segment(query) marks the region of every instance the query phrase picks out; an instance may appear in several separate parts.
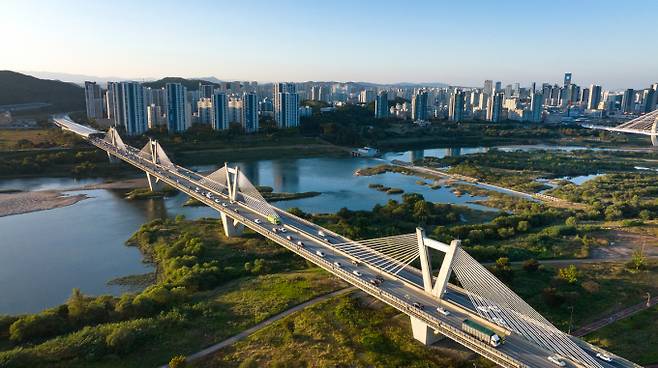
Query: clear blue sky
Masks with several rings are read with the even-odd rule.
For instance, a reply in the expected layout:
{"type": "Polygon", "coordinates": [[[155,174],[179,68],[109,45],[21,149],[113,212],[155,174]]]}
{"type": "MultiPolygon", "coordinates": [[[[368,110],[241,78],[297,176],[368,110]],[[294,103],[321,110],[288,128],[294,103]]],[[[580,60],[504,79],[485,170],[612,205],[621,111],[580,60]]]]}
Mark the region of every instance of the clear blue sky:
{"type": "Polygon", "coordinates": [[[597,82],[608,88],[643,87],[658,81],[658,1],[652,0],[549,0],[504,1],[500,0],[439,1],[335,0],[329,1],[281,0],[215,1],[79,0],[2,0],[0,30],[0,69],[59,72],[131,78],[145,78],[167,76],[215,76],[221,79],[270,81],[277,80],[324,80],[388,82],[443,82],[460,85],[481,85],[484,79],[501,80],[505,83],[560,82],[565,71],[574,72],[574,82],[582,85],[597,82]]]}

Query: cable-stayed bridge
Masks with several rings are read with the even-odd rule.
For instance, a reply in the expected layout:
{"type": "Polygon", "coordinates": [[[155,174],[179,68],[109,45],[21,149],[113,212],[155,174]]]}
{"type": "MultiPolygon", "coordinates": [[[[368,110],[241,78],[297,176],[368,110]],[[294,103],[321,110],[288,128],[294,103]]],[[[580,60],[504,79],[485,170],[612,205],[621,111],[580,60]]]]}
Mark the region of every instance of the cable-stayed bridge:
{"type": "Polygon", "coordinates": [[[634,119],[613,127],[596,125],[582,125],[586,128],[604,130],[615,132],[636,134],[647,135],[651,137],[652,146],[658,146],[658,134],[657,130],[658,126],[658,110],[656,110],[645,114],[634,119]]]}
{"type": "Polygon", "coordinates": [[[226,165],[211,174],[204,176],[172,163],[158,142],[151,140],[140,150],[124,143],[113,127],[106,133],[76,123],[66,116],[54,117],[55,124],[80,136],[95,146],[106,151],[112,160],[120,159],[144,171],[151,190],[165,183],[219,211],[226,236],[240,236],[245,226],[271,240],[409,316],[414,338],[428,345],[446,336],[503,367],[640,367],[635,364],[560,331],[463,250],[458,239],[446,244],[426,237],[423,229],[417,229],[416,233],[373,239],[354,241],[269,205],[239,168],[226,165]],[[437,273],[432,269],[431,255],[438,253],[444,257],[437,273]],[[448,283],[453,274],[462,287],[448,283]],[[419,262],[420,269],[412,266],[419,262]]]}

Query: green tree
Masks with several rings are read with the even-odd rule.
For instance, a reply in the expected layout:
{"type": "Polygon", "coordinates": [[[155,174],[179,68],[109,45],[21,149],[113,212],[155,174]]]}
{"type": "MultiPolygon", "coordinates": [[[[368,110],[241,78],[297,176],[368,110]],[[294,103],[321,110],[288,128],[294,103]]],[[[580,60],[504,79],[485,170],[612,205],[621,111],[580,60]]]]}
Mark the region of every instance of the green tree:
{"type": "Polygon", "coordinates": [[[577,218],[574,216],[570,216],[565,220],[565,224],[568,226],[576,226],[577,224],[577,218]]]}
{"type": "Polygon", "coordinates": [[[578,270],[575,265],[572,264],[567,267],[558,269],[558,278],[559,278],[565,281],[570,284],[575,284],[578,280],[579,275],[578,270]]]}
{"type": "Polygon", "coordinates": [[[177,355],[173,357],[172,357],[170,361],[169,362],[169,368],[183,368],[187,366],[187,364],[185,356],[181,355],[177,355]]]}
{"type": "Polygon", "coordinates": [[[79,288],[73,288],[72,293],[67,302],[67,306],[69,315],[69,317],[76,319],[81,318],[84,314],[86,310],[86,303],[84,297],[79,288]]]}
{"type": "Polygon", "coordinates": [[[644,254],[641,250],[635,250],[632,255],[631,263],[635,270],[639,270],[645,267],[647,262],[646,256],[644,254]]]}

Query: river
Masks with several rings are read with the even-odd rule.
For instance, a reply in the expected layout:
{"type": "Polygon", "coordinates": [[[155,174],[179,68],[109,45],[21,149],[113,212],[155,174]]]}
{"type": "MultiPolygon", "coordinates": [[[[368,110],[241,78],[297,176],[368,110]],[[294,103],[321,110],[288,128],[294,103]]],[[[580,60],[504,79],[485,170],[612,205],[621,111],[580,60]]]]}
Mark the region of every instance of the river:
{"type": "MultiPolygon", "coordinates": [[[[218,213],[206,207],[182,207],[187,197],[181,194],[166,199],[135,201],[124,200],[120,193],[112,190],[71,190],[90,184],[100,183],[104,179],[40,178],[0,180],[0,190],[14,189],[27,190],[58,190],[87,194],[90,198],[68,207],[4,217],[0,217],[0,314],[14,314],[35,312],[64,303],[74,287],[80,288],[84,293],[93,295],[108,294],[118,295],[125,291],[121,286],[109,286],[106,282],[116,277],[151,272],[153,267],[144,263],[138,249],[124,246],[125,241],[144,223],[156,218],[172,217],[181,214],[189,218],[216,217],[218,213]]],[[[400,199],[401,195],[391,195],[369,188],[367,184],[376,183],[422,194],[429,201],[465,205],[485,211],[491,208],[469,203],[486,197],[455,196],[449,188],[444,187],[434,190],[416,183],[417,177],[391,173],[368,177],[353,176],[355,170],[396,159],[408,161],[427,156],[439,157],[486,152],[484,147],[433,149],[386,153],[380,158],[319,158],[262,160],[236,163],[254,184],[272,186],[276,192],[296,192],[315,191],[323,193],[316,197],[273,203],[280,208],[298,207],[307,212],[335,212],[344,207],[354,210],[369,210],[376,204],[383,204],[390,199],[400,199]]],[[[198,166],[197,170],[211,170],[210,166],[198,166]]]]}

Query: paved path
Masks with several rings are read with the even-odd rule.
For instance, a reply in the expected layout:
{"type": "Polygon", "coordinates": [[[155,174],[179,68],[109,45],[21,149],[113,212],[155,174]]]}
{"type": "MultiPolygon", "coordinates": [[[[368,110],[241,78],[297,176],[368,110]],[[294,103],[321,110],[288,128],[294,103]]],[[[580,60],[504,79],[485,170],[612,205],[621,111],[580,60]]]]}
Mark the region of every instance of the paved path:
{"type": "MultiPolygon", "coordinates": [[[[186,357],[186,361],[189,362],[210,355],[247,337],[259,330],[283,318],[317,303],[327,300],[336,296],[342,295],[352,291],[356,290],[356,287],[348,287],[325,295],[320,296],[298,305],[265,320],[252,327],[245,330],[240,333],[215,344],[208,347],[196,353],[190,355],[186,357]]],[[[169,365],[165,365],[160,368],[167,368],[169,365]]]]}
{"type": "Polygon", "coordinates": [[[648,308],[646,301],[626,308],[616,312],[603,318],[581,327],[575,331],[574,331],[572,335],[579,337],[583,336],[589,333],[604,327],[617,321],[628,317],[658,304],[658,296],[657,296],[650,299],[650,304],[648,308]]]}

